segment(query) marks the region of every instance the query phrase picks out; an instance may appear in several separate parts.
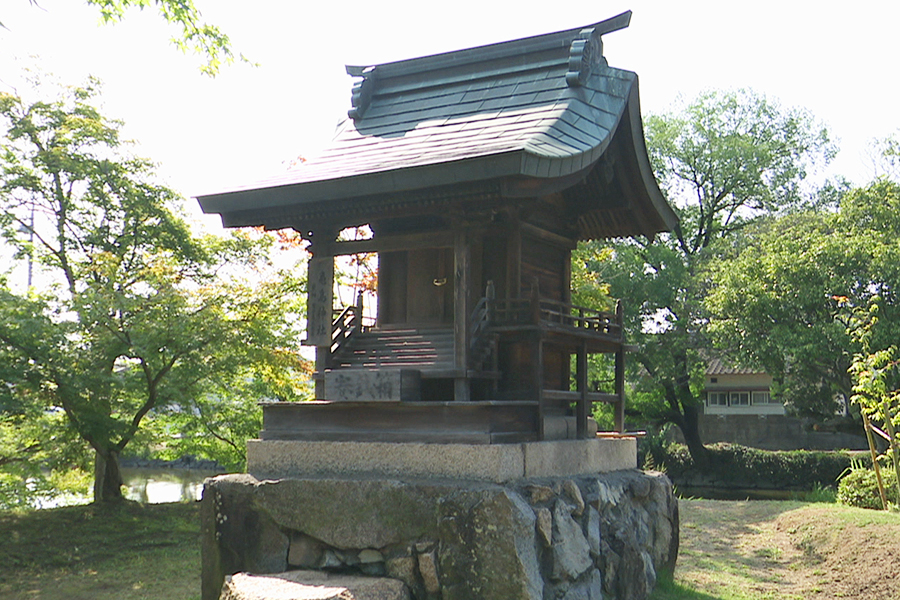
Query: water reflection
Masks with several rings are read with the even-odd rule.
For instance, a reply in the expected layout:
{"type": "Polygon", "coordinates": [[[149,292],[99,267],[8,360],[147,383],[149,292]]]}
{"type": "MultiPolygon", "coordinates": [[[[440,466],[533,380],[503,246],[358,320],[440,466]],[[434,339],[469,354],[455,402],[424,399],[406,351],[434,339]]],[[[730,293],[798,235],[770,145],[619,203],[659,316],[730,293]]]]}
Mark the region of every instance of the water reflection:
{"type": "Polygon", "coordinates": [[[187,469],[166,469],[122,468],[123,481],[127,489],[125,495],[127,499],[149,504],[156,504],[200,500],[202,493],[203,481],[208,477],[218,474],[214,471],[187,469]]]}

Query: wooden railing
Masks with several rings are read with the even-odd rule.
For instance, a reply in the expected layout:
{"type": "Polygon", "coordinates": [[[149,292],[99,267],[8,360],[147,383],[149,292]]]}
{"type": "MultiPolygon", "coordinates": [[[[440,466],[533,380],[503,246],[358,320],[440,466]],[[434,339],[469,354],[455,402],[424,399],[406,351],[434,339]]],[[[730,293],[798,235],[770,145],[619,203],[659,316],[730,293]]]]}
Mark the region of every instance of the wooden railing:
{"type": "Polygon", "coordinates": [[[620,338],[622,334],[622,323],[616,313],[610,313],[550,300],[539,299],[539,320],[544,323],[553,323],[575,328],[590,330],[594,332],[616,338],[620,338]]]}
{"type": "Polygon", "coordinates": [[[339,309],[334,310],[334,318],[332,324],[332,341],[330,351],[332,356],[340,351],[340,350],[355,333],[363,330],[363,296],[361,292],[357,297],[357,301],[355,305],[350,305],[341,310],[339,309]]]}
{"type": "Polygon", "coordinates": [[[499,326],[550,324],[590,331],[617,339],[621,339],[623,330],[622,323],[622,316],[618,307],[616,313],[611,313],[551,300],[535,298],[496,300],[493,304],[492,323],[499,326]]]}

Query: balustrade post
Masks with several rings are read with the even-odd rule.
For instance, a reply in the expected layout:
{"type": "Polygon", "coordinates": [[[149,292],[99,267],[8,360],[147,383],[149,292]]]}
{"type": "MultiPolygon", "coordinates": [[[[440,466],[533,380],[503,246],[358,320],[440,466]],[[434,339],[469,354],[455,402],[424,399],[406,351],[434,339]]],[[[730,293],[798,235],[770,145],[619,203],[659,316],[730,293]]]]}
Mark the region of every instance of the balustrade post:
{"type": "Polygon", "coordinates": [[[532,278],[531,291],[531,319],[533,324],[538,325],[540,324],[541,309],[540,304],[540,300],[539,281],[537,277],[532,278]]]}
{"type": "Polygon", "coordinates": [[[358,333],[362,331],[363,314],[364,304],[363,305],[364,299],[364,292],[359,290],[356,301],[355,316],[355,320],[353,328],[354,332],[358,333]]]}

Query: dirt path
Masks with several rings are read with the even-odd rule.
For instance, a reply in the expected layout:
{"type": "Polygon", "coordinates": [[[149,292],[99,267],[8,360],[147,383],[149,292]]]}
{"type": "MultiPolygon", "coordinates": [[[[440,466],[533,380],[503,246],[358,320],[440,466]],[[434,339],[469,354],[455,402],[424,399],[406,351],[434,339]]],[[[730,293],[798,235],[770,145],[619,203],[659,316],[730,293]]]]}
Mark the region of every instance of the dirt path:
{"type": "Polygon", "coordinates": [[[793,600],[842,598],[856,600],[900,600],[900,515],[840,507],[832,504],[806,504],[795,502],[740,502],[701,500],[681,501],[681,549],[675,580],[690,588],[717,598],[738,599],[793,600]]]}

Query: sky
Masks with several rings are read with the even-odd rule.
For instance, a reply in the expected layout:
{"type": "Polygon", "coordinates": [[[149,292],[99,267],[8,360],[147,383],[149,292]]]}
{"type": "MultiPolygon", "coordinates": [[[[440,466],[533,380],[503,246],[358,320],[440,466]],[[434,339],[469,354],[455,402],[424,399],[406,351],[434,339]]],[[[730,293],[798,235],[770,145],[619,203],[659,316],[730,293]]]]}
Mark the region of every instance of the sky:
{"type": "MultiPolygon", "coordinates": [[[[604,36],[604,51],[610,65],[638,73],[643,114],[670,111],[679,97],[689,100],[704,90],[750,88],[790,106],[805,108],[827,125],[842,150],[826,174],[841,175],[860,185],[872,179],[873,165],[868,152],[872,139],[900,132],[900,78],[896,73],[900,2],[860,0],[851,4],[803,0],[740,2],[684,0],[581,1],[554,2],[474,0],[434,3],[399,0],[322,2],[316,3],[282,0],[194,0],[204,17],[230,35],[234,48],[259,65],[226,66],[216,79],[200,74],[201,57],[182,54],[168,40],[178,32],[150,10],[130,12],[123,23],[99,26],[99,12],[78,0],[7,0],[0,12],[0,89],[22,89],[22,67],[37,65],[65,83],[79,84],[90,74],[103,80],[102,107],[107,115],[125,121],[125,135],[138,143],[137,153],[158,163],[161,180],[186,196],[188,210],[199,213],[192,195],[222,190],[279,173],[297,156],[312,157],[330,142],[335,127],[349,109],[352,78],[345,74],[345,64],[371,65],[547,33],[591,24],[632,9],[630,28],[604,36]]],[[[218,217],[206,217],[205,224],[216,228],[218,217]]]]}

